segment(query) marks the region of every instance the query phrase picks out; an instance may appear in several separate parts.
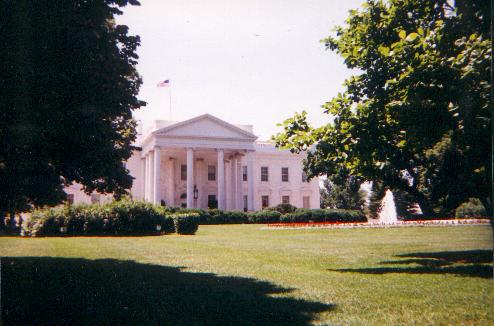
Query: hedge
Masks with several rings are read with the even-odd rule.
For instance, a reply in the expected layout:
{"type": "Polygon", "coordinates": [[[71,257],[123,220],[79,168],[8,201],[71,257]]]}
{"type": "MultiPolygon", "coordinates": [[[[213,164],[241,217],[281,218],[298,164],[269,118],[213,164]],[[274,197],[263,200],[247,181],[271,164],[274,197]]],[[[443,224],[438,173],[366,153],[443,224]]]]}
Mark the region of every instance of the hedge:
{"type": "Polygon", "coordinates": [[[171,215],[172,221],[173,219],[175,231],[179,234],[184,234],[193,235],[197,231],[199,224],[199,214],[195,213],[187,213],[183,214],[179,214],[171,215]]]}
{"type": "Polygon", "coordinates": [[[298,222],[361,222],[366,222],[367,220],[364,213],[359,211],[353,210],[331,209],[297,209],[294,213],[290,213],[283,215],[280,222],[285,222],[289,223],[298,222]]]}
{"type": "Polygon", "coordinates": [[[276,223],[280,222],[280,218],[282,214],[278,211],[264,210],[265,211],[252,212],[248,213],[247,216],[248,223],[276,223]]]}
{"type": "Polygon", "coordinates": [[[195,213],[199,215],[199,224],[237,224],[249,223],[251,224],[274,223],[313,222],[366,222],[367,220],[363,212],[354,210],[332,209],[307,209],[297,208],[288,204],[280,204],[280,205],[260,211],[246,213],[241,211],[226,211],[215,209],[206,210],[202,209],[192,209],[173,207],[163,208],[170,212],[183,214],[186,213],[195,213]],[[279,211],[285,211],[292,212],[284,214],[279,211]]]}
{"type": "Polygon", "coordinates": [[[254,224],[287,222],[285,223],[302,222],[366,222],[366,217],[362,212],[348,210],[326,209],[296,209],[292,206],[282,205],[262,211],[253,212],[210,210],[159,206],[148,203],[125,199],[102,205],[90,205],[84,204],[34,210],[30,219],[24,221],[21,233],[28,236],[86,235],[166,234],[175,232],[183,234],[194,234],[197,230],[199,224],[237,224],[250,223],[254,224]],[[279,210],[292,211],[291,213],[282,214],[279,210]]]}
{"type": "MultiPolygon", "coordinates": [[[[123,200],[101,205],[92,205],[82,204],[76,205],[34,210],[30,218],[25,221],[22,226],[22,234],[29,236],[89,235],[100,235],[159,234],[175,232],[177,224],[174,219],[174,215],[165,208],[147,203],[128,200],[123,200]]],[[[192,220],[191,225],[198,224],[198,214],[180,215],[180,231],[185,219],[189,218],[192,220]]],[[[185,231],[190,234],[190,230],[185,231]]]]}

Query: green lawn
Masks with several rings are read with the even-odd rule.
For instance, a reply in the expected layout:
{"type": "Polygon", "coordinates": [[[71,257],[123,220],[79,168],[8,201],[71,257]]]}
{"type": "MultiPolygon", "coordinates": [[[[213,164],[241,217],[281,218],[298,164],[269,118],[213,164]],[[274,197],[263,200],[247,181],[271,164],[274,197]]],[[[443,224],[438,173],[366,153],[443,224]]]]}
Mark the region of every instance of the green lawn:
{"type": "Polygon", "coordinates": [[[2,316],[5,324],[181,324],[282,324],[286,325],[321,324],[344,325],[494,325],[494,284],[492,278],[492,234],[489,226],[435,227],[384,229],[298,230],[266,230],[257,225],[234,225],[230,226],[201,226],[196,236],[124,237],[24,238],[0,237],[0,250],[2,257],[2,316]]]}

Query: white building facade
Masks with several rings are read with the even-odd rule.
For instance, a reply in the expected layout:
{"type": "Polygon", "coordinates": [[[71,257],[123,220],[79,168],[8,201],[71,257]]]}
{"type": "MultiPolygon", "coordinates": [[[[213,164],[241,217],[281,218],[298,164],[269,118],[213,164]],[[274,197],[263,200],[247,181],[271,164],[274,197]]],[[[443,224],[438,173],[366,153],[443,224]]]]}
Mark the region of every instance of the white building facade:
{"type": "MultiPolygon", "coordinates": [[[[142,149],[133,153],[126,165],[134,179],[131,194],[133,198],[170,206],[179,206],[191,208],[217,208],[225,210],[257,210],[282,203],[289,203],[297,207],[312,208],[319,208],[320,204],[319,181],[315,178],[308,182],[302,170],[302,161],[306,155],[277,149],[271,143],[257,141],[257,137],[252,133],[252,125],[233,125],[206,113],[205,114],[182,122],[156,121],[151,129],[140,136],[137,145],[142,149]]],[[[76,185],[65,190],[77,202],[97,202],[105,199],[97,195],[85,196],[76,185]]]]}

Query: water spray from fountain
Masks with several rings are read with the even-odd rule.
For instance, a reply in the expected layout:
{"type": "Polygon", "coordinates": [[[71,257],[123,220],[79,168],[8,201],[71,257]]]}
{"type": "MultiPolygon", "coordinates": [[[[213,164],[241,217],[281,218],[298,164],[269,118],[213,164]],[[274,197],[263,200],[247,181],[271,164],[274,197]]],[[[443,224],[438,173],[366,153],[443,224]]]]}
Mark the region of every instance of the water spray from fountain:
{"type": "Polygon", "coordinates": [[[397,215],[396,208],[392,191],[388,188],[385,193],[385,195],[382,201],[380,209],[378,216],[378,222],[384,224],[396,224],[397,222],[397,215]]]}

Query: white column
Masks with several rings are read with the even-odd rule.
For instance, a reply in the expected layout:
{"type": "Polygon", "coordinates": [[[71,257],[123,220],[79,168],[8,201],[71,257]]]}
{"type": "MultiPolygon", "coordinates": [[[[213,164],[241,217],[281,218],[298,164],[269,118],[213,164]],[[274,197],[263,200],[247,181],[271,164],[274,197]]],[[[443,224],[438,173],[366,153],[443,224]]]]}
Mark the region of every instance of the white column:
{"type": "Polygon", "coordinates": [[[236,159],[233,155],[230,160],[230,170],[231,168],[229,184],[230,186],[229,196],[230,198],[229,202],[230,206],[229,209],[232,210],[236,209],[236,191],[237,193],[236,180],[237,176],[236,169],[236,159]]]}
{"type": "Polygon", "coordinates": [[[194,175],[193,176],[194,166],[194,156],[193,149],[191,148],[187,148],[187,178],[186,182],[187,188],[187,208],[193,208],[193,201],[194,203],[193,195],[194,175]]]}
{"type": "Polygon", "coordinates": [[[254,210],[254,178],[253,157],[253,153],[254,152],[250,151],[247,154],[247,171],[248,193],[248,208],[249,212],[254,210]]]}
{"type": "Polygon", "coordinates": [[[169,206],[175,206],[175,158],[170,158],[170,188],[169,186],[170,192],[170,198],[169,203],[166,204],[169,206]]]}
{"type": "Polygon", "coordinates": [[[236,180],[236,188],[237,186],[236,195],[236,209],[239,210],[243,210],[243,189],[242,164],[242,157],[240,156],[239,155],[236,161],[237,163],[236,171],[237,175],[236,180]]]}
{"type": "Polygon", "coordinates": [[[218,149],[217,154],[217,172],[218,194],[218,209],[224,210],[226,208],[225,205],[225,176],[224,155],[224,150],[222,149],[218,149]]]}
{"type": "Polygon", "coordinates": [[[145,185],[145,201],[149,201],[150,199],[150,177],[151,173],[150,168],[150,153],[149,151],[146,155],[146,166],[145,185]]]}
{"type": "Polygon", "coordinates": [[[160,182],[161,170],[161,150],[159,147],[155,147],[154,152],[154,173],[153,188],[154,196],[153,201],[154,203],[159,205],[161,201],[161,186],[160,182]]]}
{"type": "Polygon", "coordinates": [[[141,200],[145,200],[146,188],[146,157],[145,155],[142,159],[141,157],[141,181],[142,185],[141,186],[141,200]]]}
{"type": "Polygon", "coordinates": [[[196,201],[194,206],[197,208],[204,208],[203,204],[204,202],[204,191],[202,191],[202,186],[206,183],[205,178],[207,178],[207,166],[206,169],[206,174],[204,171],[205,167],[204,169],[205,164],[204,159],[197,159],[195,163],[195,171],[194,173],[195,177],[195,181],[194,185],[197,187],[198,193],[198,197],[196,201]]]}
{"type": "Polygon", "coordinates": [[[154,201],[154,160],[155,154],[154,156],[154,151],[150,151],[149,154],[149,181],[148,186],[149,192],[148,201],[153,203],[154,201]]]}

